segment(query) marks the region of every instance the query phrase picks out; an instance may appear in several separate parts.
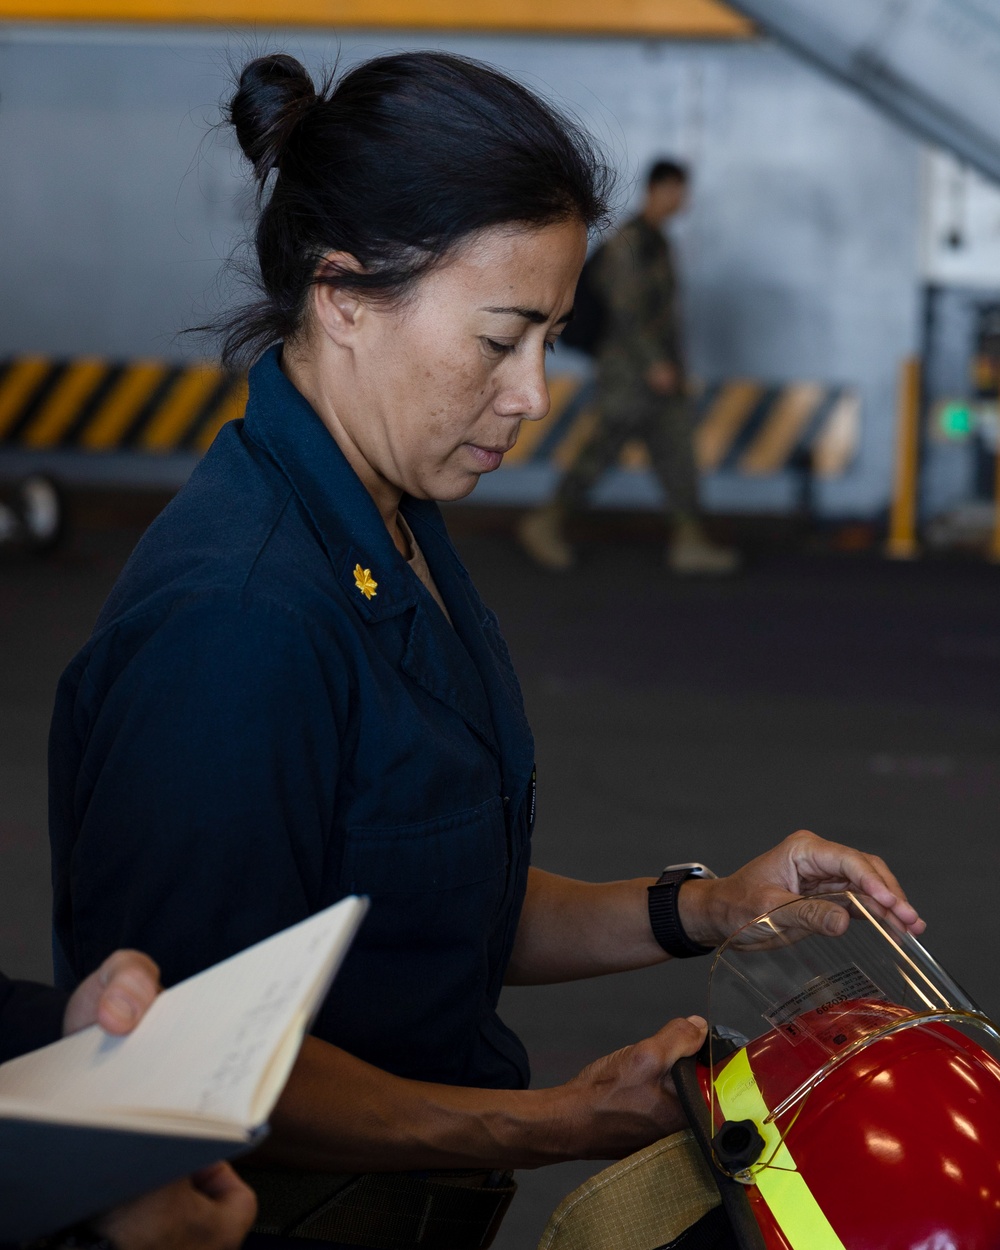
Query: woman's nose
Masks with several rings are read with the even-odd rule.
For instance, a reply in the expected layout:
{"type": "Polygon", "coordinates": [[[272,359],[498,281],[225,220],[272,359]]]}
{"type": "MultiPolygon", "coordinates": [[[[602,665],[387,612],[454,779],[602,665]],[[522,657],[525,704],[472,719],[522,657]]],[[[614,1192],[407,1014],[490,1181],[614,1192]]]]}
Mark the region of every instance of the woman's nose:
{"type": "Polygon", "coordinates": [[[545,361],[543,356],[540,361],[525,362],[498,397],[497,408],[504,415],[516,416],[530,420],[539,420],[545,417],[550,409],[550,399],[545,370],[545,361]]]}

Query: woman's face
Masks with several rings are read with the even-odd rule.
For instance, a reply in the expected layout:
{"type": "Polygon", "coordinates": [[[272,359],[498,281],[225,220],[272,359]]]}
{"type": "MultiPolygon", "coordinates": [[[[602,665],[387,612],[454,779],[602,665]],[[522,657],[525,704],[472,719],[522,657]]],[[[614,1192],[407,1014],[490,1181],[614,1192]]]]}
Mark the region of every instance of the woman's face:
{"type": "Polygon", "coordinates": [[[344,305],[354,318],[349,335],[339,335],[341,350],[330,355],[331,366],[320,383],[335,417],[332,431],[357,468],[376,497],[384,490],[402,491],[417,497],[444,500],[463,498],[473,489],[482,473],[495,470],[516,441],[522,420],[540,420],[549,410],[544,358],[570,314],[577,280],[586,254],[586,230],[578,221],[570,221],[538,228],[512,226],[482,231],[461,246],[453,258],[421,279],[410,297],[395,309],[371,304],[344,305]]]}

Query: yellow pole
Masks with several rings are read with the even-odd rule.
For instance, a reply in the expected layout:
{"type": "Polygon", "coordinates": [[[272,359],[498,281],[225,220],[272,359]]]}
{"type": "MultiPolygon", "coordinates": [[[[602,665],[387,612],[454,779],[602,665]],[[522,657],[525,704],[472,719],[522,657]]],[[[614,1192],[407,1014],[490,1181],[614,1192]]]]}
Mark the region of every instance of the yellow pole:
{"type": "Polygon", "coordinates": [[[998,442],[995,457],[994,519],[994,529],[989,551],[989,557],[992,562],[1000,563],[1000,431],[998,431],[998,442]]]}
{"type": "Polygon", "coordinates": [[[918,358],[912,357],[904,360],[901,368],[897,420],[896,462],[889,532],[885,553],[890,559],[914,559],[919,553],[916,536],[919,468],[919,430],[921,401],[921,364],[918,358]]]}

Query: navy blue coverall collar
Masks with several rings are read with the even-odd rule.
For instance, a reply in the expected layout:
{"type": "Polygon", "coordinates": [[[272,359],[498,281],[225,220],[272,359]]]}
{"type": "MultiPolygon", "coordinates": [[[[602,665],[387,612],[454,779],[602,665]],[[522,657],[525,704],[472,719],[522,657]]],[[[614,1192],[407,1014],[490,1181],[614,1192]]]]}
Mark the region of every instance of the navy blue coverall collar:
{"type": "Polygon", "coordinates": [[[450,542],[437,504],[405,496],[401,505],[452,618],[453,629],[396,548],[373,499],[310,404],[280,370],[280,348],[274,346],[253,368],[243,431],[281,467],[313,523],[337,578],[360,617],[373,626],[408,613],[401,625],[409,631],[402,669],[439,701],[454,709],[503,761],[505,788],[522,790],[534,765],[525,752],[525,742],[531,743],[518,694],[504,678],[510,657],[489,652],[482,630],[486,612],[450,542]],[[357,586],[355,570],[367,571],[377,587],[370,599],[357,586]]]}

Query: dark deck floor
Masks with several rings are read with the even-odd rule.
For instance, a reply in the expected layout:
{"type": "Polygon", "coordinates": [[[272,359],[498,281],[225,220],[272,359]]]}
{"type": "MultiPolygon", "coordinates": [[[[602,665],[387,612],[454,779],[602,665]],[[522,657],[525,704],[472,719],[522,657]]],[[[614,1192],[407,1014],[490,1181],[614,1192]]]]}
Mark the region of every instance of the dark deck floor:
{"type": "MultiPolygon", "coordinates": [[[[871,555],[839,555],[760,543],[747,573],[724,583],[678,582],[660,571],[658,544],[642,526],[631,536],[594,526],[584,566],[568,577],[549,577],[529,566],[505,535],[455,517],[458,541],[485,598],[498,611],[520,674],[537,741],[540,789],[535,862],[555,870],[594,879],[652,873],[668,861],[698,858],[725,872],[801,825],[885,855],[930,923],[926,943],[988,1011],[1000,1014],[996,887],[1000,848],[1000,568],[964,561],[887,565],[871,555]]],[[[6,970],[35,977],[48,974],[48,897],[45,822],[45,741],[52,694],[60,669],[84,639],[150,505],[131,503],[129,513],[90,498],[68,546],[45,561],[0,560],[0,955],[6,970]]],[[[528,1043],[539,1085],[564,1079],[594,1057],[647,1033],[672,1015],[704,1009],[705,966],[695,962],[593,983],[507,992],[504,1012],[528,1043]]],[[[496,1245],[504,1250],[533,1248],[548,1210],[595,1165],[567,1165],[522,1177],[522,1192],[496,1245]]]]}

